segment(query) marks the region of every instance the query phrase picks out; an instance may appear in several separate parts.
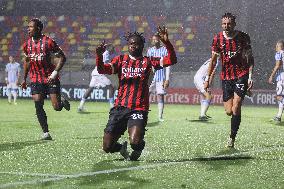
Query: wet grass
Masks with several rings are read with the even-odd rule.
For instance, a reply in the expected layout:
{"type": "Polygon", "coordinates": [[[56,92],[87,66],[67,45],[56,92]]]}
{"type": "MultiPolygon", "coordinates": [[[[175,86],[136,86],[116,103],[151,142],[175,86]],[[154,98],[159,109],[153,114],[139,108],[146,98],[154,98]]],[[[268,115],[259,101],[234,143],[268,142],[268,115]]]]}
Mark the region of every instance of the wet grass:
{"type": "MultiPolygon", "coordinates": [[[[76,112],[77,102],[73,102],[71,111],[54,112],[49,101],[45,102],[45,107],[49,122],[50,132],[54,140],[47,142],[40,141],[41,132],[36,119],[34,106],[31,100],[20,100],[17,106],[9,105],[5,99],[0,99],[1,110],[0,135],[0,188],[9,185],[16,188],[143,188],[256,188],[284,188],[284,127],[281,123],[277,125],[268,121],[277,112],[277,107],[243,107],[243,117],[238,137],[236,143],[236,149],[225,149],[230,127],[230,118],[226,116],[221,106],[211,106],[208,114],[214,118],[206,122],[198,121],[199,106],[171,105],[165,105],[165,122],[159,123],[157,119],[157,108],[154,103],[149,114],[148,126],[145,138],[146,146],[139,161],[135,162],[123,161],[119,154],[105,154],[101,148],[103,131],[108,118],[108,103],[87,102],[88,113],[80,114],[76,112]]],[[[127,132],[120,141],[128,140],[127,132]]]]}

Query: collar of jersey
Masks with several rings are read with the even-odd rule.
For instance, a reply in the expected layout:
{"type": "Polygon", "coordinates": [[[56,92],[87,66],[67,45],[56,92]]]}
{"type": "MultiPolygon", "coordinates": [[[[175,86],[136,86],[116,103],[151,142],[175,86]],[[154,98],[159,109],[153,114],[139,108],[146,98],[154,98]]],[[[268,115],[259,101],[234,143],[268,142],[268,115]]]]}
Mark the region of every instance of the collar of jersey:
{"type": "Polygon", "coordinates": [[[223,36],[227,39],[234,39],[232,38],[236,37],[236,35],[240,32],[236,31],[235,30],[235,34],[231,37],[228,37],[226,33],[225,32],[224,30],[223,32],[223,36]]]}
{"type": "Polygon", "coordinates": [[[136,58],[132,56],[129,54],[130,59],[135,60],[143,58],[141,57],[136,58]]]}

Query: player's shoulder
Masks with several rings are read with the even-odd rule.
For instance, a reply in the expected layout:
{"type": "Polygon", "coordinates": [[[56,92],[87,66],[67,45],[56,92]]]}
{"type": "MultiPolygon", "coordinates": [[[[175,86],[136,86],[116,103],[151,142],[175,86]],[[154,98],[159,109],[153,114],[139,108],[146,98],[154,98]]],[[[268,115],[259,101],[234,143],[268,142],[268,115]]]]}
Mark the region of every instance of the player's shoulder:
{"type": "Polygon", "coordinates": [[[240,36],[244,38],[248,38],[249,39],[250,38],[249,34],[243,31],[239,31],[237,30],[239,36],[240,36]]]}

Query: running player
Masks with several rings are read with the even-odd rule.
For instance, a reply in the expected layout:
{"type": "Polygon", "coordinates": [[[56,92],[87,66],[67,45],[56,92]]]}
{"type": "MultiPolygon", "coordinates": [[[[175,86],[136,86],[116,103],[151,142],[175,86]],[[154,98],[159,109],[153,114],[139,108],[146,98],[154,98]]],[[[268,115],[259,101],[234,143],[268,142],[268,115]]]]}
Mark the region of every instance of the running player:
{"type": "Polygon", "coordinates": [[[214,36],[212,47],[212,55],[210,63],[208,70],[208,75],[205,81],[204,87],[206,91],[210,85],[209,80],[214,76],[212,73],[216,63],[218,55],[220,57],[222,65],[221,77],[222,83],[223,94],[223,98],[225,110],[228,116],[231,116],[231,131],[227,146],[233,148],[234,146],[235,140],[241,121],[241,108],[242,102],[247,91],[251,89],[253,85],[252,77],[254,64],[254,60],[250,43],[250,39],[249,35],[243,32],[234,29],[236,25],[235,18],[233,14],[229,13],[225,13],[222,17],[222,27],[223,31],[214,36]]]}
{"type": "Polygon", "coordinates": [[[65,99],[61,97],[60,91],[60,87],[59,72],[62,68],[66,60],[64,53],[54,40],[47,36],[42,34],[43,24],[38,18],[32,18],[28,24],[28,33],[29,37],[23,45],[23,49],[25,57],[24,62],[24,76],[22,84],[22,88],[25,89],[26,87],[26,81],[28,72],[30,76],[32,95],[33,100],[35,104],[36,114],[41,127],[43,131],[43,140],[52,140],[51,135],[50,137],[47,121],[47,117],[43,107],[44,105],[44,100],[48,94],[49,95],[52,103],[53,108],[57,111],[61,111],[63,107],[67,110],[70,111],[70,106],[69,102],[65,99]],[[53,55],[58,62],[55,66],[51,60],[53,55]]]}
{"type": "Polygon", "coordinates": [[[136,160],[139,158],[145,145],[144,137],[148,114],[149,106],[149,91],[148,80],[153,68],[157,70],[177,63],[176,55],[173,47],[168,38],[168,34],[165,27],[158,27],[158,33],[161,40],[167,49],[168,54],[165,58],[155,57],[143,57],[142,53],[144,48],[145,38],[139,32],[129,33],[125,36],[128,43],[128,50],[129,54],[124,54],[116,57],[108,64],[103,64],[103,53],[105,50],[105,46],[104,41],[96,50],[96,62],[99,74],[117,74],[119,81],[118,95],[114,107],[110,110],[108,123],[104,131],[103,144],[103,150],[107,153],[111,153],[120,152],[125,159],[136,160]],[[118,143],[118,139],[122,136],[128,127],[130,145],[133,151],[129,157],[127,149],[127,141],[122,144],[118,143]]]}
{"type": "MultiPolygon", "coordinates": [[[[194,83],[198,91],[200,92],[201,96],[200,103],[201,101],[201,109],[200,113],[199,120],[204,121],[206,121],[211,118],[211,117],[206,114],[211,102],[212,96],[211,97],[211,92],[210,90],[206,90],[204,89],[204,85],[206,78],[208,74],[208,69],[211,59],[209,59],[204,63],[202,65],[196,73],[194,77],[194,83]]],[[[215,74],[216,69],[218,65],[218,60],[217,62],[212,74],[215,74]]],[[[211,84],[212,81],[208,82],[211,84]]]]}
{"type": "MultiPolygon", "coordinates": [[[[162,69],[160,69],[155,71],[155,74],[149,89],[150,93],[154,93],[157,95],[158,113],[158,119],[161,123],[162,122],[164,121],[163,117],[164,103],[164,96],[166,93],[166,89],[168,88],[169,84],[170,70],[170,66],[167,67],[162,69]]],[[[158,34],[155,34],[152,38],[152,43],[154,46],[148,49],[147,54],[148,57],[163,57],[167,56],[167,50],[165,46],[161,46],[161,44],[160,39],[158,34]]]]}
{"type": "MultiPolygon", "coordinates": [[[[102,74],[99,74],[97,70],[97,67],[95,67],[91,74],[92,78],[90,82],[89,87],[83,96],[80,102],[78,109],[78,113],[83,112],[85,108],[84,107],[85,102],[86,100],[90,95],[94,88],[102,88],[107,87],[109,90],[109,96],[110,94],[109,101],[110,107],[111,109],[114,105],[114,88],[112,84],[110,79],[106,76],[102,74]]],[[[108,46],[108,48],[103,54],[103,62],[105,63],[109,63],[111,59],[111,55],[114,53],[114,49],[113,46],[108,46]]]]}
{"type": "Polygon", "coordinates": [[[277,122],[281,122],[281,119],[283,111],[284,97],[283,99],[284,93],[284,70],[283,66],[284,58],[284,42],[283,40],[279,40],[276,44],[276,51],[275,58],[276,62],[268,81],[271,85],[273,83],[273,79],[275,75],[276,77],[277,86],[276,89],[276,94],[277,94],[276,98],[278,102],[279,106],[278,112],[276,116],[271,120],[273,120],[277,122]]]}
{"type": "Polygon", "coordinates": [[[12,94],[13,96],[13,101],[15,105],[17,105],[17,101],[16,103],[17,98],[18,88],[20,75],[21,67],[20,69],[20,64],[16,62],[15,61],[13,57],[14,56],[9,56],[9,62],[6,66],[5,70],[6,74],[5,80],[7,85],[7,89],[8,103],[11,104],[12,94]]]}

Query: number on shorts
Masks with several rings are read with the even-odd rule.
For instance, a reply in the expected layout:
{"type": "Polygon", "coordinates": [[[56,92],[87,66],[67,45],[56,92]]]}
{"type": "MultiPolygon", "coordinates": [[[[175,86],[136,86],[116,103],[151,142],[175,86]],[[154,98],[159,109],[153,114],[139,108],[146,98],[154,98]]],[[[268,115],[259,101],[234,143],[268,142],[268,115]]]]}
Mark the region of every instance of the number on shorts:
{"type": "Polygon", "coordinates": [[[138,119],[142,120],[143,118],[143,114],[137,114],[139,113],[135,114],[135,113],[131,115],[132,117],[132,119],[136,120],[134,119],[138,119]]]}
{"type": "Polygon", "coordinates": [[[239,90],[244,90],[244,88],[245,84],[236,84],[237,88],[241,89],[239,90]]]}

